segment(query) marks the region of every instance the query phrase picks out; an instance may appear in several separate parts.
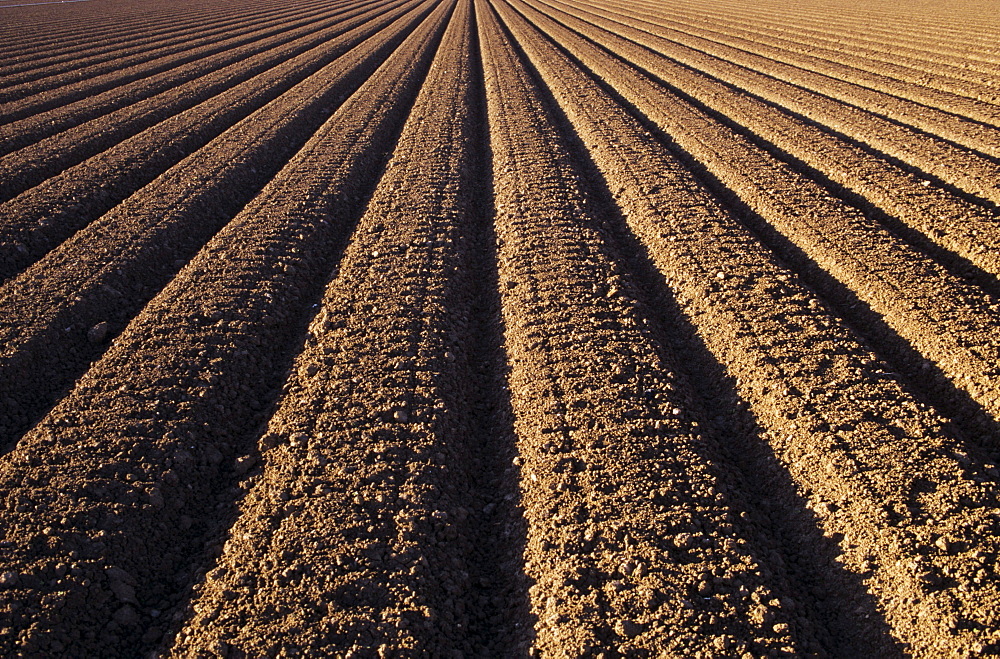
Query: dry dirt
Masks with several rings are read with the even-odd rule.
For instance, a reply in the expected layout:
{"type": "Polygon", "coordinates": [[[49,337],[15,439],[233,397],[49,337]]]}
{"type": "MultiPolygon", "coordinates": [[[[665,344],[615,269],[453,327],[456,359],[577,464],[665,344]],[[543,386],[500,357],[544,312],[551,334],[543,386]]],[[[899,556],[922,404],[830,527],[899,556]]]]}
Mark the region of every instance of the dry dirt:
{"type": "Polygon", "coordinates": [[[990,1],[728,0],[111,0],[40,4],[0,1],[0,655],[7,657],[969,657],[1000,654],[1000,18],[990,1]]]}

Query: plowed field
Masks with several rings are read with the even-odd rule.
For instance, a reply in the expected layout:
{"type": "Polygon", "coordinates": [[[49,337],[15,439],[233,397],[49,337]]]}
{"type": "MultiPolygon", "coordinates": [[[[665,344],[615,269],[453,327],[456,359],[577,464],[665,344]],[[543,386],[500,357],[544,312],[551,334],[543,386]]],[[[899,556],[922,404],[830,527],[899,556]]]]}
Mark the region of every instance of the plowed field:
{"type": "Polygon", "coordinates": [[[1000,17],[988,1],[802,0],[229,0],[26,2],[0,1],[0,655],[7,657],[966,657],[1000,654],[1000,17]]]}

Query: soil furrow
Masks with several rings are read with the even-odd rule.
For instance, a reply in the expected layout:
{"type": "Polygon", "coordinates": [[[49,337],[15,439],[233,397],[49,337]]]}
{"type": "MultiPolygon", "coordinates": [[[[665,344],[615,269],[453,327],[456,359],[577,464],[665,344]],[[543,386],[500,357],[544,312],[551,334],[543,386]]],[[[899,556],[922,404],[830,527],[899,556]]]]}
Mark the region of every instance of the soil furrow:
{"type": "Polygon", "coordinates": [[[840,65],[850,67],[851,74],[863,79],[870,75],[884,76],[912,85],[929,86],[941,91],[955,94],[995,105],[998,100],[996,85],[996,68],[990,71],[988,67],[970,68],[968,59],[948,63],[940,58],[928,59],[910,51],[910,55],[904,55],[898,48],[888,52],[876,50],[854,40],[849,46],[841,41],[820,38],[816,35],[803,36],[795,33],[771,31],[765,26],[743,24],[744,30],[740,33],[751,39],[759,39],[778,48],[792,49],[804,55],[817,56],[840,65]]]}
{"type": "Polygon", "coordinates": [[[285,4],[256,14],[241,11],[231,19],[207,25],[202,19],[190,26],[185,26],[176,30],[177,35],[162,35],[137,40],[133,43],[102,44],[91,51],[84,49],[76,49],[67,56],[50,58],[56,60],[48,64],[41,58],[25,65],[23,71],[9,65],[0,70],[0,91],[16,88],[21,90],[18,98],[59,86],[68,74],[78,79],[84,79],[115,68],[121,68],[124,62],[135,64],[154,58],[158,48],[171,44],[171,39],[190,41],[218,26],[218,35],[237,34],[242,26],[249,25],[259,29],[268,25],[294,21],[322,11],[322,8],[302,4],[291,9],[285,4]],[[41,81],[55,76],[63,76],[58,80],[41,81]]]}
{"type": "MultiPolygon", "coordinates": [[[[12,60],[38,49],[50,54],[88,47],[135,34],[143,34],[150,31],[168,31],[173,26],[197,21],[206,22],[224,15],[227,8],[235,9],[229,0],[214,0],[199,3],[183,0],[177,3],[153,6],[114,1],[96,5],[83,3],[60,10],[51,7],[4,12],[4,40],[0,55],[9,54],[12,60]]],[[[273,0],[255,0],[240,5],[250,14],[266,10],[273,0]]]]}
{"type": "MultiPolygon", "coordinates": [[[[135,53],[149,53],[162,45],[166,45],[169,34],[135,39],[125,43],[103,43],[90,49],[77,48],[65,55],[36,60],[30,64],[26,63],[22,70],[12,66],[3,66],[0,78],[0,89],[37,82],[45,78],[62,75],[74,71],[79,77],[96,75],[100,70],[92,67],[135,53]]],[[[311,4],[303,2],[291,8],[287,5],[266,8],[258,13],[239,11],[235,20],[225,22],[229,34],[234,34],[242,24],[253,24],[259,29],[272,22],[291,21],[322,13],[330,5],[317,2],[311,4]]],[[[187,40],[198,33],[188,34],[190,27],[174,29],[187,40]]],[[[200,21],[199,30],[207,30],[210,26],[200,21]]]]}
{"type": "MultiPolygon", "coordinates": [[[[902,99],[837,80],[774,60],[677,31],[633,16],[634,12],[622,11],[612,18],[665,40],[656,49],[669,49],[672,55],[700,58],[712,67],[729,69],[725,74],[727,83],[735,70],[754,80],[746,89],[756,94],[830,127],[994,203],[1000,201],[1000,192],[994,182],[998,177],[995,159],[1000,155],[1000,133],[996,128],[902,99]],[[952,168],[961,168],[961,173],[952,172],[952,168]]],[[[589,7],[596,13],[613,13],[589,7]]],[[[741,88],[748,83],[731,82],[741,88]]]]}
{"type": "MultiPolygon", "coordinates": [[[[220,40],[217,35],[208,36],[195,40],[182,39],[180,43],[157,51],[157,57],[149,61],[128,66],[126,62],[114,62],[110,71],[100,75],[73,80],[58,79],[56,88],[23,97],[16,89],[0,92],[0,116],[5,124],[24,119],[95,95],[109,90],[113,90],[161,73],[172,71],[178,67],[254,41],[261,36],[257,32],[255,23],[245,27],[245,33],[220,40]]],[[[114,109],[135,100],[128,93],[115,95],[112,103],[106,106],[114,109]]],[[[287,27],[297,27],[285,24],[271,29],[270,33],[279,33],[287,27]]],[[[228,36],[228,32],[222,32],[223,36],[228,36]]]]}
{"type": "MultiPolygon", "coordinates": [[[[109,107],[101,102],[101,95],[41,115],[0,127],[0,138],[6,138],[3,148],[18,149],[0,159],[0,200],[6,201],[44,182],[71,167],[152,127],[158,144],[170,143],[174,148],[156,150],[168,159],[172,154],[175,160],[195,150],[207,140],[202,136],[212,134],[209,124],[217,126],[220,118],[210,122],[206,118],[218,106],[225,108],[231,117],[255,108],[238,99],[248,97],[255,98],[258,107],[308,75],[339,52],[335,41],[338,36],[366,23],[365,29],[383,22],[395,3],[388,2],[349,10],[302,30],[306,34],[284,33],[272,40],[257,41],[249,48],[226,52],[215,61],[206,61],[200,71],[176,79],[172,74],[151,89],[145,82],[137,85],[137,102],[106,114],[116,103],[109,107]],[[200,105],[197,109],[180,116],[184,111],[200,105]],[[97,118],[77,125],[93,115],[97,118]],[[174,130],[173,136],[166,132],[169,127],[174,130]]],[[[143,180],[141,172],[147,159],[131,154],[130,178],[137,183],[143,180]]],[[[12,224],[24,213],[11,209],[8,222],[12,224]]],[[[48,191],[44,196],[50,204],[58,195],[48,191]]],[[[71,176],[78,183],[80,174],[71,176]]]]}
{"type": "Polygon", "coordinates": [[[113,7],[104,7],[105,11],[95,15],[68,18],[63,22],[75,29],[63,30],[54,24],[43,25],[37,15],[19,15],[15,12],[4,12],[5,22],[2,27],[9,28],[0,34],[3,38],[0,54],[6,61],[17,62],[26,57],[31,58],[37,51],[52,55],[65,52],[72,52],[85,44],[89,46],[97,42],[110,42],[122,35],[140,34],[150,30],[152,34],[169,32],[170,25],[194,19],[204,21],[206,16],[218,15],[219,5],[199,5],[197,9],[182,10],[178,4],[169,6],[167,13],[155,10],[137,18],[130,11],[126,17],[116,13],[113,7]],[[24,28],[30,27],[30,32],[24,28]]]}
{"type": "MultiPolygon", "coordinates": [[[[971,70],[957,65],[915,56],[905,56],[896,48],[889,53],[864,47],[862,40],[853,39],[849,42],[832,39],[829,33],[814,33],[773,29],[773,24],[760,25],[749,21],[745,13],[737,26],[723,22],[704,13],[688,13],[670,12],[669,17],[672,24],[682,26],[684,31],[701,36],[720,34],[741,37],[746,41],[782,50],[792,51],[803,57],[819,57],[823,60],[848,67],[851,75],[866,79],[872,76],[886,75],[899,81],[912,83],[922,87],[931,86],[940,90],[995,104],[997,99],[995,85],[988,84],[984,77],[994,77],[997,72],[981,69],[971,70]]],[[[662,18],[668,17],[660,11],[652,10],[662,18]]],[[[653,8],[640,2],[639,6],[653,8]]],[[[968,67],[968,59],[961,62],[968,67]]],[[[920,93],[919,87],[911,91],[920,93]]]]}
{"type": "MultiPolygon", "coordinates": [[[[707,16],[683,16],[683,22],[695,28],[706,28],[713,31],[721,29],[780,49],[791,50],[804,55],[820,57],[825,60],[849,67],[856,71],[855,75],[870,75],[873,69],[879,74],[904,82],[930,85],[943,91],[949,91],[973,98],[977,98],[985,94],[992,96],[995,92],[983,79],[984,71],[967,69],[968,60],[961,61],[965,66],[945,62],[938,58],[930,59],[913,54],[905,55],[896,48],[889,53],[866,46],[862,41],[854,40],[849,44],[825,34],[771,29],[771,26],[749,22],[744,18],[738,31],[707,16]]],[[[682,18],[677,14],[673,14],[675,19],[682,18]]]]}
{"type": "Polygon", "coordinates": [[[996,276],[1000,274],[1000,236],[996,213],[967,202],[919,177],[812,123],[691,69],[653,51],[656,41],[642,38],[644,33],[590,14],[592,25],[553,7],[531,2],[532,7],[539,9],[621,58],[625,62],[646,72],[735,128],[750,131],[779,155],[786,154],[794,159],[793,164],[802,163],[846,189],[873,210],[879,210],[922,234],[917,243],[924,237],[957,254],[961,259],[949,258],[946,253],[940,259],[967,275],[969,263],[989,274],[980,277],[990,292],[997,293],[996,276]],[[617,30],[618,34],[595,26],[617,30]]]}
{"type": "Polygon", "coordinates": [[[365,657],[383,647],[402,654],[433,656],[501,656],[506,647],[474,632],[501,636],[504,608],[493,602],[499,585],[474,583],[472,561],[502,539],[470,534],[473,521],[505,505],[487,474],[478,469],[484,456],[512,440],[500,428],[477,435],[471,404],[490,383],[477,380],[470,354],[474,255],[483,218],[475,218],[472,197],[472,147],[476,134],[470,113],[474,66],[470,46],[470,3],[464,2],[457,12],[389,164],[329,286],[280,403],[264,434],[264,463],[216,568],[211,571],[170,654],[194,657],[198,648],[222,644],[243,657],[269,654],[277,639],[286,639],[284,646],[315,657],[354,652],[365,657]],[[315,603],[303,612],[299,602],[315,603]]]}
{"type": "Polygon", "coordinates": [[[712,176],[768,223],[769,227],[783,235],[885,319],[891,327],[978,403],[995,420],[1000,419],[1000,398],[997,394],[997,361],[1000,351],[991,327],[999,310],[997,300],[969,285],[853,207],[832,196],[829,191],[758,148],[740,134],[713,120],[660,86],[554,22],[533,12],[533,18],[560,42],[648,118],[672,140],[711,172],[712,176]],[[960,337],[953,331],[961,327],[960,337]]]}
{"type": "Polygon", "coordinates": [[[91,329],[105,322],[113,336],[158,291],[201,246],[262,188],[340,102],[358,86],[400,42],[429,9],[426,2],[240,122],[74,236],[29,269],[0,287],[0,346],[0,410],[0,444],[10,445],[54,399],[105,347],[102,341],[87,340],[91,329]]]}
{"type": "Polygon", "coordinates": [[[2,641],[5,654],[52,655],[74,647],[87,656],[136,656],[149,652],[181,617],[188,589],[221,550],[221,535],[240,495],[239,481],[252,463],[246,460],[275,387],[280,385],[322,287],[358,214],[359,204],[377,178],[430,61],[451,7],[442,4],[326,123],[282,173],[208,245],[133,322],[60,404],[0,464],[4,525],[0,556],[3,574],[16,574],[16,585],[6,580],[2,600],[6,613],[2,641]],[[45,490],[35,487],[42,482],[59,486],[45,490]],[[128,373],[124,388],[117,380],[128,373]]]}
{"type": "MultiPolygon", "coordinates": [[[[373,8],[355,4],[321,14],[299,27],[281,27],[269,35],[266,30],[241,44],[234,41],[231,47],[168,70],[104,92],[84,96],[78,100],[0,126],[0,155],[5,155],[32,145],[38,150],[44,147],[37,142],[53,135],[95,130],[96,125],[108,131],[111,123],[124,136],[136,131],[124,117],[135,115],[150,116],[149,121],[169,116],[172,108],[190,107],[210,95],[213,79],[217,87],[219,75],[229,75],[232,79],[231,86],[265,69],[261,67],[268,51],[274,51],[271,56],[291,57],[301,51],[306,43],[319,44],[319,40],[310,42],[309,37],[330,29],[336,23],[373,8]],[[87,124],[105,115],[104,122],[87,124]],[[151,107],[156,108],[157,115],[151,115],[151,107]]],[[[86,137],[80,136],[76,139],[87,143],[86,137]]],[[[106,141],[110,142],[116,133],[111,133],[106,141]]],[[[272,67],[279,59],[269,62],[272,67]]]]}
{"type": "Polygon", "coordinates": [[[948,86],[948,80],[931,71],[919,71],[897,64],[895,70],[908,72],[915,82],[907,82],[884,75],[885,64],[876,69],[870,59],[855,58],[855,63],[863,62],[864,68],[842,64],[824,56],[823,50],[814,45],[801,49],[789,48],[787,44],[772,45],[767,38],[735,28],[703,27],[692,26],[690,22],[671,19],[662,23],[685,34],[735,48],[864,88],[969,118],[995,126],[1000,120],[1000,108],[996,104],[977,100],[983,93],[996,93],[983,83],[983,73],[970,76],[974,81],[971,85],[952,80],[952,85],[959,83],[958,93],[934,88],[940,85],[948,86]]]}
{"type": "MultiPolygon", "coordinates": [[[[805,289],[746,229],[723,210],[647,129],[507,9],[504,18],[523,32],[521,42],[592,154],[634,232],[641,240],[703,342],[726,367],[740,396],[749,401],[769,446],[796,483],[827,538],[839,548],[837,562],[862,579],[878,600],[894,635],[911,652],[923,656],[982,650],[996,640],[997,621],[990,609],[1000,594],[989,576],[989,558],[995,551],[995,485],[982,456],[951,437],[936,415],[909,394],[894,375],[805,289]]],[[[849,598],[841,612],[848,620],[831,619],[835,655],[856,656],[870,652],[870,646],[851,646],[872,623],[851,609],[849,598]]],[[[793,510],[775,508],[777,514],[802,518],[793,510]]],[[[733,413],[720,408],[720,418],[733,413]]],[[[873,654],[896,653],[886,648],[873,654]]]]}
{"type": "Polygon", "coordinates": [[[543,655],[591,656],[601,650],[617,656],[682,656],[803,651],[808,642],[807,625],[789,627],[787,592],[774,592],[782,569],[759,554],[712,439],[702,435],[683,381],[674,374],[674,359],[652,336],[648,314],[633,293],[629,274],[620,268],[597,211],[531,80],[491,15],[481,23],[494,170],[498,255],[510,385],[519,456],[515,463],[521,477],[521,501],[528,526],[525,572],[535,583],[530,590],[537,649],[543,655]],[[532,181],[536,194],[524,195],[521,179],[532,181]]]}
{"type": "MultiPolygon", "coordinates": [[[[189,157],[214,139],[222,139],[234,126],[290,90],[410,10],[413,5],[381,6],[346,20],[327,35],[318,35],[321,44],[209,99],[205,102],[170,118],[51,178],[0,206],[0,277],[11,277],[38,260],[62,242],[178,163],[189,157]]],[[[230,139],[244,139],[232,134],[230,139]]]]}
{"type": "MultiPolygon", "coordinates": [[[[781,20],[779,16],[785,9],[772,6],[761,12],[754,12],[754,8],[742,5],[737,8],[731,8],[724,14],[714,14],[724,24],[734,21],[741,22],[755,18],[769,26],[796,35],[818,35],[836,38],[836,43],[844,48],[850,48],[855,44],[865,44],[888,53],[907,52],[922,59],[941,58],[961,66],[974,65],[978,62],[994,64],[1000,61],[1000,52],[995,47],[995,40],[991,35],[980,39],[972,38],[972,26],[924,26],[921,31],[911,31],[914,16],[894,17],[884,16],[880,19],[888,24],[884,25],[874,22],[854,26],[838,21],[834,13],[827,11],[821,19],[799,12],[792,13],[789,20],[781,20]],[[943,38],[946,33],[951,38],[943,38]]],[[[703,3],[698,10],[708,17],[713,13],[703,3]]],[[[983,70],[995,76],[996,68],[983,70]]],[[[657,13],[663,13],[661,6],[653,9],[657,13]]],[[[722,3],[713,3],[714,7],[719,8],[722,3]]]]}
{"type": "Polygon", "coordinates": [[[0,656],[148,658],[410,657],[968,657],[1000,654],[1000,51],[995,0],[368,0],[42,0],[0,0],[0,656]]]}
{"type": "MultiPolygon", "coordinates": [[[[993,205],[1000,199],[1000,188],[996,184],[998,167],[992,157],[985,157],[935,136],[867,111],[762,74],[744,66],[653,34],[644,34],[638,31],[630,34],[658,52],[663,52],[672,59],[717,78],[740,89],[797,113],[866,146],[880,151],[924,173],[930,178],[958,188],[993,205]]],[[[990,140],[995,141],[1000,133],[990,127],[978,125],[977,131],[987,131],[990,140]]],[[[651,27],[643,21],[617,16],[636,28],[651,27]]],[[[984,152],[994,152],[993,147],[985,147],[984,152]]]]}

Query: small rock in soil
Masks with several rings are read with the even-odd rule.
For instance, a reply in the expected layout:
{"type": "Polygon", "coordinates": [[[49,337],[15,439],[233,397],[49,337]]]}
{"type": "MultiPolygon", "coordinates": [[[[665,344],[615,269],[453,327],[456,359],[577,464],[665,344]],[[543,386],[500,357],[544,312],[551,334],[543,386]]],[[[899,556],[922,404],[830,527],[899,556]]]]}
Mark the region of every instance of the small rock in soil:
{"type": "Polygon", "coordinates": [[[275,447],[281,442],[281,436],[275,433],[268,433],[262,437],[259,443],[261,451],[265,451],[275,447]]]}
{"type": "Polygon", "coordinates": [[[87,335],[88,341],[93,344],[100,344],[107,338],[109,331],[109,324],[105,321],[103,321],[90,328],[87,335]]]}

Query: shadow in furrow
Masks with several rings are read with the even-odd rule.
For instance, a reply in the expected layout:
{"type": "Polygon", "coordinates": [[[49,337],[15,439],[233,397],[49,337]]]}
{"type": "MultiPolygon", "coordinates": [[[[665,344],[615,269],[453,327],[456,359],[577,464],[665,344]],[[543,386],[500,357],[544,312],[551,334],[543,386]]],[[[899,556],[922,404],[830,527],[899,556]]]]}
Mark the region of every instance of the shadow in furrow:
{"type": "Polygon", "coordinates": [[[484,657],[526,656],[534,643],[535,620],[531,612],[528,591],[530,579],[523,570],[527,539],[527,524],[517,503],[520,498],[518,469],[512,463],[517,453],[513,411],[507,384],[508,359],[504,344],[504,324],[501,311],[500,286],[496,252],[497,238],[493,224],[494,210],[492,154],[486,108],[486,99],[476,14],[471,30],[474,91],[470,116],[476,129],[472,146],[473,181],[481,182],[482,188],[473,192],[469,247],[476,251],[470,260],[473,306],[470,320],[469,375],[474,378],[471,427],[474,433],[469,446],[470,464],[469,482],[476,491],[490,494],[496,505],[491,504],[470,523],[475,555],[468,559],[473,594],[470,636],[476,639],[484,657]]]}
{"type": "MultiPolygon", "coordinates": [[[[391,156],[416,92],[412,91],[391,130],[382,136],[380,148],[373,148],[371,152],[380,154],[371,168],[356,175],[354,180],[363,181],[351,195],[350,210],[340,210],[344,223],[321,255],[309,254],[304,260],[295,248],[273,255],[274,259],[287,263],[298,262],[310,272],[300,278],[304,285],[299,290],[298,301],[284,330],[249,343],[245,348],[269,353],[271,364],[253,372],[273,374],[271,378],[261,378],[270,392],[264,412],[254,417],[251,423],[244,421],[231,432],[236,454],[248,457],[251,463],[260,464],[264,461],[259,449],[260,440],[279,404],[283,383],[286,389],[295,359],[303,351],[310,324],[320,308],[326,284],[333,279],[359,219],[364,212],[391,156]]],[[[184,624],[197,587],[222,554],[225,543],[242,512],[240,505],[247,488],[253,484],[251,480],[240,484],[241,474],[229,473],[227,479],[217,487],[215,515],[199,521],[203,524],[204,550],[189,558],[184,571],[177,574],[176,581],[184,586],[183,593],[172,607],[173,616],[168,627],[160,637],[159,650],[165,653],[184,624]]],[[[479,577],[485,596],[480,605],[482,611],[490,612],[501,608],[496,593],[501,591],[503,579],[485,571],[479,577]]],[[[498,433],[494,428],[491,435],[481,434],[484,445],[498,433]]],[[[423,79],[430,57],[417,76],[423,79]]],[[[484,395],[483,405],[491,404],[484,395]]],[[[436,44],[440,39],[440,32],[434,38],[436,44]]],[[[233,349],[231,340],[223,340],[233,349]]]]}
{"type": "MultiPolygon", "coordinates": [[[[120,347],[101,361],[88,385],[103,394],[96,382],[129,366],[156,397],[156,410],[128,419],[127,437],[105,437],[102,444],[80,459],[88,481],[71,483],[76,500],[93,504],[82,515],[73,511],[59,537],[45,549],[45,554],[77,554],[96,584],[107,564],[122,568],[137,584],[130,598],[142,606],[140,617],[133,609],[127,621],[110,615],[117,602],[109,593],[95,588],[86,602],[79,587],[61,593],[40,581],[11,627],[33,628],[16,641],[23,652],[40,657],[72,637],[82,653],[106,656],[140,656],[158,646],[165,634],[181,622],[194,585],[217,558],[230,523],[236,518],[243,477],[235,458],[258,453],[254,444],[305,337],[325,283],[334,270],[397,141],[442,30],[430,34],[428,45],[377,137],[352,166],[338,197],[320,192],[317,199],[303,200],[266,239],[268,259],[253,260],[233,268],[211,268],[207,254],[199,260],[200,269],[187,271],[188,286],[172,289],[182,301],[197,301],[200,290],[222,289],[226,295],[209,300],[214,309],[179,317],[168,299],[165,317],[146,313],[130,327],[130,338],[141,352],[156,355],[156,364],[132,364],[136,354],[120,347]],[[135,495],[126,475],[140,459],[164,492],[158,511],[136,505],[121,508],[121,514],[100,514],[105,501],[134,503],[135,495]],[[58,625],[27,618],[39,598],[59,600],[58,625]],[[185,395],[205,377],[213,381],[199,398],[185,395]],[[94,542],[87,535],[97,522],[103,531],[94,542]],[[183,416],[174,412],[185,403],[183,416]]],[[[80,399],[60,406],[32,436],[43,444],[61,442],[70,452],[88,430],[71,426],[96,418],[80,399]]],[[[6,547],[10,562],[29,565],[38,558],[38,547],[6,547]]],[[[69,471],[55,463],[36,465],[40,470],[69,471]]],[[[14,476],[2,472],[8,489],[14,476]]],[[[243,242],[234,229],[228,239],[243,242]]],[[[121,397],[142,396],[122,389],[121,397]]]]}
{"type": "MultiPolygon", "coordinates": [[[[744,528],[752,529],[751,542],[770,586],[794,607],[791,612],[800,651],[846,657],[869,655],[890,657],[902,655],[876,602],[860,578],[833,561],[840,554],[835,540],[824,536],[819,520],[796,490],[794,482],[768,445],[765,433],[735,389],[725,369],[700,338],[694,325],[686,318],[640,240],[632,234],[594,160],[546,86],[539,86],[563,129],[563,134],[598,210],[614,257],[630,276],[637,301],[645,308],[654,341],[666,363],[676,364],[694,395],[692,402],[715,446],[703,448],[707,461],[717,464],[717,476],[732,496],[733,508],[746,514],[744,528]],[[726,410],[713,416],[709,410],[726,410]]],[[[615,94],[617,101],[637,116],[642,116],[615,94]]]]}
{"type": "MultiPolygon", "coordinates": [[[[940,265],[953,275],[968,281],[993,296],[1000,297],[1000,281],[997,276],[982,269],[963,256],[935,243],[918,230],[907,225],[887,211],[883,211],[878,204],[834,181],[825,174],[760,136],[734,119],[711,108],[638,65],[623,59],[607,50],[608,57],[614,57],[677,96],[696,109],[749,140],[754,145],[818,184],[848,205],[862,210],[866,215],[884,226],[888,231],[940,265]]],[[[717,80],[737,93],[749,96],[861,150],[883,161],[888,165],[930,181],[950,194],[977,207],[992,211],[993,205],[960,190],[914,167],[893,158],[811,119],[770,102],[747,91],[717,80]]],[[[690,69],[700,75],[706,74],[690,69]]]]}
{"type": "Polygon", "coordinates": [[[979,455],[976,462],[995,461],[1000,457],[1000,448],[996,438],[1000,437],[1000,422],[964,390],[956,386],[938,365],[928,359],[885,321],[884,316],[875,311],[850,288],[810,259],[808,255],[761,217],[735,200],[735,194],[729,202],[743,222],[781,261],[801,276],[803,282],[828,304],[831,310],[897,372],[905,378],[899,384],[921,400],[947,416],[949,431],[975,453],[985,452],[991,456],[979,455]]]}
{"type": "Polygon", "coordinates": [[[948,417],[948,429],[974,453],[988,453],[974,458],[976,462],[996,461],[1000,456],[1000,449],[995,438],[1000,437],[1000,422],[964,390],[956,386],[938,365],[931,361],[887,323],[883,316],[874,310],[849,287],[817,264],[799,247],[748,206],[710,172],[691,158],[678,153],[685,162],[714,193],[724,200],[733,213],[784,265],[797,273],[805,284],[827,303],[831,312],[838,317],[882,359],[903,376],[902,387],[948,417]]]}
{"type": "Polygon", "coordinates": [[[903,656],[903,650],[896,644],[872,594],[867,590],[862,577],[839,566],[835,560],[841,552],[835,539],[825,536],[818,519],[767,442],[767,432],[761,428],[745,400],[740,397],[724,367],[710,351],[672,297],[639,241],[632,235],[619,217],[610,215],[609,232],[634,279],[654,323],[653,331],[666,353],[686,355],[684,360],[674,359],[696,396],[694,403],[707,433],[717,441],[718,453],[715,457],[735,469],[727,474],[740,508],[746,512],[763,565],[776,567],[771,576],[776,591],[794,598],[792,614],[798,625],[814,636],[820,647],[806,647],[810,651],[820,650],[836,657],[877,656],[903,656]]]}
{"type": "MultiPolygon", "coordinates": [[[[86,107],[61,106],[51,120],[36,128],[30,124],[12,129],[0,128],[0,172],[15,174],[0,176],[0,201],[5,203],[92,158],[116,147],[143,132],[214,98],[250,82],[254,78],[312,50],[323,40],[330,41],[347,31],[336,28],[337,23],[350,25],[351,20],[365,11],[344,11],[322,16],[287,35],[283,31],[262,35],[195,62],[198,68],[189,75],[179,75],[169,88],[161,89],[154,85],[147,91],[131,96],[131,104],[96,103],[94,97],[88,97],[86,107]]],[[[90,217],[98,217],[166,169],[198,149],[224,130],[302,80],[338,55],[336,49],[327,56],[296,70],[296,75],[278,83],[265,81],[258,95],[248,94],[242,110],[236,102],[209,119],[187,120],[185,130],[171,139],[169,148],[131,158],[127,180],[110,180],[75,201],[80,208],[74,212],[85,217],[73,221],[74,226],[82,226],[89,211],[90,217]],[[83,200],[89,200],[94,206],[93,210],[84,207],[83,200]],[[160,167],[150,169],[156,160],[160,167]]],[[[37,253],[40,247],[29,240],[25,248],[37,253]]],[[[392,2],[382,4],[391,9],[392,2]]]]}
{"type": "MultiPolygon", "coordinates": [[[[189,158],[204,148],[212,149],[247,118],[281,97],[339,58],[345,57],[405,13],[405,2],[390,1],[385,10],[363,22],[365,10],[342,18],[343,25],[326,28],[326,43],[312,43],[314,35],[306,37],[310,42],[289,52],[283,62],[255,55],[244,59],[240,71],[194,92],[181,85],[181,100],[174,99],[133,120],[113,120],[106,116],[98,121],[115,124],[97,136],[91,135],[86,122],[71,140],[72,130],[42,140],[48,147],[41,157],[36,144],[0,160],[0,214],[0,280],[11,280],[99,218],[155,182],[158,176],[170,176],[171,167],[191,165],[189,158]]],[[[250,169],[244,178],[265,180],[276,172],[272,163],[281,159],[273,155],[270,160],[250,169]]],[[[150,104],[148,98],[126,108],[130,111],[150,104]]],[[[378,12],[380,6],[373,4],[366,13],[378,12]]],[[[349,89],[339,96],[347,98],[349,89]]]]}
{"type": "MultiPolygon", "coordinates": [[[[117,48],[107,47],[99,52],[86,55],[86,60],[64,57],[62,61],[57,61],[22,69],[19,76],[13,72],[7,73],[0,81],[0,94],[17,85],[26,93],[19,93],[15,101],[61,86],[59,78],[71,70],[80,71],[86,65],[88,78],[95,77],[115,68],[122,68],[120,62],[123,57],[130,57],[129,67],[141,66],[158,56],[158,52],[171,37],[160,40],[147,40],[140,45],[123,44],[117,48]],[[116,61],[120,63],[115,67],[108,63],[116,61]],[[132,59],[141,53],[139,61],[132,59]]],[[[229,22],[220,26],[224,31],[212,34],[212,42],[216,43],[239,37],[261,26],[272,29],[272,34],[303,24],[313,18],[323,10],[314,6],[312,7],[294,7],[246,16],[242,22],[229,22]]],[[[186,43],[204,36],[208,29],[190,35],[178,34],[186,43]]]]}
{"type": "MultiPolygon", "coordinates": [[[[76,301],[52,300],[62,307],[48,325],[20,345],[17,353],[6,357],[0,375],[0,453],[6,453],[16,446],[17,439],[37,422],[73,387],[73,383],[108,347],[105,342],[89,340],[88,331],[100,322],[107,323],[109,337],[119,333],[204,245],[265,187],[333,112],[399,44],[410,33],[412,25],[379,46],[363,64],[325,92],[296,117],[221,176],[179,202],[184,208],[168,227],[159,229],[156,242],[148,239],[132,251],[140,251],[112,272],[99,265],[76,301]]],[[[57,251],[46,257],[56,262],[62,256],[57,251]]],[[[22,278],[7,283],[1,290],[9,290],[22,278]]],[[[429,10],[424,8],[416,17],[424,17],[429,10]]]]}
{"type": "MultiPolygon", "coordinates": [[[[737,64],[742,68],[746,69],[811,96],[818,97],[870,114],[892,125],[939,142],[992,163],[1000,165],[1000,158],[970,146],[965,145],[941,134],[930,131],[861,104],[858,100],[846,100],[809,86],[778,77],[774,74],[758,71],[746,64],[737,64]]],[[[912,105],[916,108],[925,108],[960,121],[976,128],[994,130],[996,126],[982,120],[960,114],[952,110],[929,105],[925,102],[905,98],[892,93],[871,89],[859,84],[839,79],[829,74],[809,70],[795,64],[791,67],[842,83],[846,83],[865,92],[872,92],[886,98],[912,105]]],[[[655,29],[645,29],[636,26],[635,28],[675,44],[682,48],[713,59],[725,60],[724,56],[710,52],[701,46],[694,46],[677,41],[655,29]]],[[[718,40],[687,33],[681,29],[680,33],[721,46],[725,49],[733,49],[746,53],[750,52],[740,47],[728,45],[718,40]]],[[[751,56],[783,64],[771,56],[750,53],[751,56]]],[[[702,75],[708,75],[687,65],[682,65],[702,75]]],[[[614,22],[621,23],[613,18],[603,17],[614,22]]],[[[872,147],[866,145],[865,149],[874,152],[872,147]]],[[[676,29],[661,25],[676,33],[676,29]]],[[[854,142],[850,137],[846,140],[854,142]]]]}
{"type": "MultiPolygon", "coordinates": [[[[699,161],[677,145],[638,109],[603,80],[595,79],[598,84],[635,118],[696,176],[698,180],[723,201],[732,214],[787,266],[799,274],[805,283],[832,307],[832,311],[863,339],[876,353],[906,378],[903,386],[923,401],[948,416],[950,429],[974,453],[986,452],[990,455],[972,456],[975,462],[1000,460],[1000,449],[995,438],[1000,437],[1000,420],[994,419],[984,407],[952,382],[937,365],[927,359],[845,284],[823,269],[800,248],[751,208],[699,161]]],[[[731,121],[703,107],[680,90],[664,85],[689,102],[752,139],[758,145],[790,163],[800,172],[804,169],[834,194],[842,192],[838,186],[748,132],[731,121]]],[[[937,261],[958,276],[972,281],[990,294],[1000,293],[1000,283],[992,276],[950,252],[946,252],[947,258],[937,261]]],[[[931,249],[926,238],[918,238],[917,232],[907,229],[917,241],[916,248],[926,247],[929,254],[942,248],[931,249]]],[[[902,228],[900,222],[877,211],[880,220],[890,228],[902,228]]],[[[581,67],[586,69],[571,53],[563,52],[581,67]]],[[[650,76],[660,84],[665,84],[654,76],[650,76]]]]}

